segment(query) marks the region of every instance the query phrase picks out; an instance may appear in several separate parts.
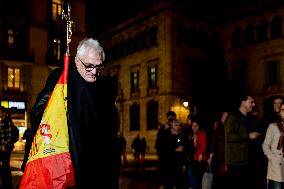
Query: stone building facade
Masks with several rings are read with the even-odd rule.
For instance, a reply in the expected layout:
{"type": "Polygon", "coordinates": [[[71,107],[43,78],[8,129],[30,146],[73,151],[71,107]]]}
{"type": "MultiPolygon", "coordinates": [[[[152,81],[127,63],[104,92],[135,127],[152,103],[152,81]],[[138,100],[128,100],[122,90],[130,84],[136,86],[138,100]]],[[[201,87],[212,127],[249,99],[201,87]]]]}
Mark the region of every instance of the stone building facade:
{"type": "Polygon", "coordinates": [[[219,19],[206,16],[169,2],[165,2],[154,6],[146,12],[141,13],[113,28],[99,37],[105,48],[107,56],[105,74],[112,75],[117,78],[119,95],[117,101],[120,114],[120,127],[128,142],[127,150],[131,152],[131,143],[138,133],[148,141],[149,152],[155,152],[154,144],[159,123],[166,123],[166,112],[171,109],[177,113],[177,118],[185,122],[187,114],[200,112],[211,114],[215,111],[220,111],[225,108],[235,90],[245,90],[256,99],[256,116],[262,116],[265,101],[272,95],[280,94],[284,95],[283,75],[284,71],[283,60],[283,29],[284,7],[279,5],[263,6],[257,6],[229,15],[224,19],[219,19]],[[184,101],[189,102],[189,108],[183,105],[184,101]],[[154,87],[150,82],[155,82],[154,87]]]}

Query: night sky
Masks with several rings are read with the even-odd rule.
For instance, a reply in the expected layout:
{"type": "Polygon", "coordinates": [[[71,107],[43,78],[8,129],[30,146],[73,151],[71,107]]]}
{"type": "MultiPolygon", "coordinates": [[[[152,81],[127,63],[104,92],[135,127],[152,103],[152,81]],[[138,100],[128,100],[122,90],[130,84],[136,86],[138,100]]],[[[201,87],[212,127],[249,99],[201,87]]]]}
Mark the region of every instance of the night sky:
{"type": "MultiPolygon", "coordinates": [[[[98,35],[102,33],[108,29],[117,25],[122,21],[126,19],[134,16],[140,11],[147,10],[152,4],[164,0],[86,0],[87,8],[87,21],[90,25],[91,30],[94,35],[98,35]]],[[[245,7],[248,9],[255,6],[261,5],[268,6],[266,5],[275,1],[279,2],[281,0],[231,0],[223,2],[225,0],[172,0],[172,1],[185,4],[193,9],[198,11],[206,15],[215,17],[219,19],[225,18],[227,15],[237,11],[245,7]]]]}

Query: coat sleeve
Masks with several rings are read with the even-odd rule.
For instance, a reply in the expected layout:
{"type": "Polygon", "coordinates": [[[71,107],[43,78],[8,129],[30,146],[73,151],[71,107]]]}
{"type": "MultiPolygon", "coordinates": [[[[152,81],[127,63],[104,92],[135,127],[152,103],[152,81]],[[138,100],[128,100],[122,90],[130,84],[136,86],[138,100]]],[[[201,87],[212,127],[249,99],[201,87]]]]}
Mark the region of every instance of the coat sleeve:
{"type": "Polygon", "coordinates": [[[270,124],[267,130],[265,137],[265,139],[262,145],[262,150],[263,148],[264,153],[268,159],[271,159],[273,156],[272,149],[271,151],[271,146],[273,138],[273,127],[276,127],[272,124],[270,124]]]}

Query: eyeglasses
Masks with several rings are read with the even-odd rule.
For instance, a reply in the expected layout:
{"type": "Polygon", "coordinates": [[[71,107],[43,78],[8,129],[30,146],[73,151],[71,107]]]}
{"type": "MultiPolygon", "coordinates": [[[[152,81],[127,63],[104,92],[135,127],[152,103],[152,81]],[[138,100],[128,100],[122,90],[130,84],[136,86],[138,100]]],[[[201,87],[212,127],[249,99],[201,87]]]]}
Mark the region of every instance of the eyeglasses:
{"type": "Polygon", "coordinates": [[[104,66],[102,64],[96,65],[91,65],[93,64],[87,65],[79,58],[78,58],[82,64],[85,68],[86,71],[89,72],[93,71],[95,68],[98,74],[99,73],[103,70],[104,66]]]}

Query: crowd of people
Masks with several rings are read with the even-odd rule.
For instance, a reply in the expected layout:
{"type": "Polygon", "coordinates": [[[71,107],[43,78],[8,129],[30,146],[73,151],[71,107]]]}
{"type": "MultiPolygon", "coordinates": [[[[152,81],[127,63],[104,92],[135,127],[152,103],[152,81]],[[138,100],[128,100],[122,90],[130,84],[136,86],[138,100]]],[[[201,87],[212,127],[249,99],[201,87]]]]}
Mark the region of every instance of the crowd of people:
{"type": "Polygon", "coordinates": [[[212,123],[212,132],[209,132],[207,123],[201,115],[195,114],[188,115],[186,124],[181,122],[176,118],[176,113],[172,111],[168,111],[166,115],[168,121],[160,126],[158,130],[155,145],[158,157],[162,184],[165,189],[202,189],[202,178],[204,173],[210,168],[214,174],[213,189],[273,189],[284,189],[284,183],[284,102],[283,96],[275,96],[271,97],[262,117],[257,119],[252,113],[255,106],[255,102],[252,96],[245,94],[241,94],[238,99],[238,108],[232,111],[224,110],[212,123]]]}

